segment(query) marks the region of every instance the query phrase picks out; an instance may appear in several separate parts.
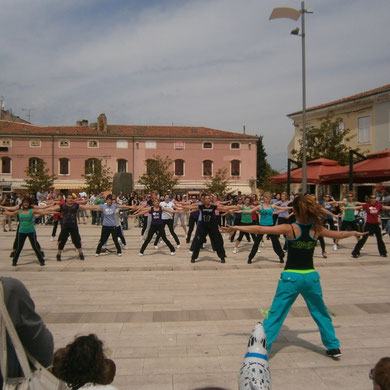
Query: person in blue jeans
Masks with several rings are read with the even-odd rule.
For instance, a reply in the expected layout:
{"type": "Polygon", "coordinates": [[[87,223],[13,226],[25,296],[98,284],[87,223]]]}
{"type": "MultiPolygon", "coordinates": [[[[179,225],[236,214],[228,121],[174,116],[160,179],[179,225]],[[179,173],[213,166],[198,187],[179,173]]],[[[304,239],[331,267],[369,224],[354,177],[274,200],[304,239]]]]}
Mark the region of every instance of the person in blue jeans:
{"type": "Polygon", "coordinates": [[[317,240],[319,236],[340,239],[353,236],[360,237],[362,233],[355,231],[334,231],[326,229],[322,225],[323,212],[310,195],[300,196],[294,199],[292,206],[297,221],[291,225],[263,226],[234,226],[221,229],[231,234],[236,230],[244,231],[257,234],[285,234],[288,240],[287,262],[279,280],[277,290],[270,310],[267,317],[263,323],[267,338],[268,352],[279,333],[283,323],[292,305],[300,293],[304,299],[310,313],[320,330],[322,342],[326,348],[326,355],[335,358],[341,357],[340,344],[336,337],[334,328],[327,309],[323,300],[320,279],[320,275],[314,270],[313,255],[317,240]]]}

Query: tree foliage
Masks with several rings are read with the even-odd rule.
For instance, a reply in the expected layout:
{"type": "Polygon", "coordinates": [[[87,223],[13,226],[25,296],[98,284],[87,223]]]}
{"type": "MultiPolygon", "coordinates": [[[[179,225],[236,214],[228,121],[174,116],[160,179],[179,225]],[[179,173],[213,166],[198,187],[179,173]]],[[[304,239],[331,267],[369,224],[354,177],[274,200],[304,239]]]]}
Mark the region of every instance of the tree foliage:
{"type": "Polygon", "coordinates": [[[230,192],[230,188],[228,188],[228,180],[227,169],[225,168],[221,168],[223,169],[218,169],[215,175],[210,177],[210,179],[206,184],[206,190],[211,193],[215,193],[220,195],[220,196],[230,192]]]}
{"type": "Polygon", "coordinates": [[[263,142],[263,137],[262,135],[258,137],[257,146],[257,187],[264,191],[275,192],[281,192],[285,190],[285,184],[275,184],[269,183],[268,178],[276,175],[280,173],[273,169],[267,160],[267,154],[263,142]]]}
{"type": "Polygon", "coordinates": [[[35,194],[41,188],[45,191],[47,191],[53,186],[54,182],[57,178],[54,174],[50,174],[45,162],[39,159],[36,164],[28,166],[25,170],[26,176],[29,178],[25,179],[26,184],[24,185],[28,190],[31,194],[35,194]]]}
{"type": "Polygon", "coordinates": [[[173,191],[174,187],[177,185],[178,181],[171,169],[170,169],[173,162],[168,156],[164,158],[160,156],[153,156],[153,159],[146,160],[147,167],[147,171],[139,179],[139,183],[145,187],[145,190],[149,192],[154,191],[161,195],[166,194],[168,190],[173,191]]]}
{"type": "Polygon", "coordinates": [[[81,176],[85,178],[86,188],[87,193],[98,193],[103,192],[111,188],[112,184],[112,174],[110,168],[100,159],[94,159],[93,165],[86,169],[86,173],[81,176]]]}
{"type": "MultiPolygon", "coordinates": [[[[311,126],[307,127],[306,134],[306,158],[308,162],[319,158],[325,158],[338,161],[340,165],[344,165],[348,164],[349,158],[349,152],[350,148],[346,145],[356,135],[351,135],[351,131],[340,126],[342,119],[340,118],[333,119],[331,116],[327,116],[321,123],[319,127],[311,126]]],[[[291,154],[297,161],[302,162],[302,137],[299,141],[299,150],[292,150],[291,154]]],[[[302,134],[302,129],[299,130],[302,134]]]]}

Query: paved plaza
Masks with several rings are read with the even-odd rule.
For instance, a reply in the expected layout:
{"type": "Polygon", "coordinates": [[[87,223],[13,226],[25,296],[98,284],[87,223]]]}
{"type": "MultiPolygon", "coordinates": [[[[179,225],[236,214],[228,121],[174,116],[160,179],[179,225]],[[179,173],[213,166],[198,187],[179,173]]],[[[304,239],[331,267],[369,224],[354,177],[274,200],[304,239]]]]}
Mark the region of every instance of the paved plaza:
{"type": "MultiPolygon", "coordinates": [[[[119,389],[144,390],[148,389],[169,390],[187,390],[208,385],[236,389],[238,374],[245,353],[249,334],[258,319],[262,319],[261,309],[267,310],[271,303],[282,267],[272,249],[271,242],[267,241],[252,266],[245,263],[251,245],[243,241],[239,253],[232,254],[233,245],[226,239],[227,263],[222,265],[208,244],[196,264],[190,264],[190,257],[181,226],[176,229],[183,244],[172,257],[164,244],[157,250],[150,244],[142,258],[138,255],[141,244],[140,231],[130,220],[131,227],[125,234],[129,247],[120,258],[111,252],[95,258],[95,250],[101,228],[82,224],[80,228],[86,261],[79,260],[71,242],[67,244],[60,263],[55,260],[56,243],[50,241],[51,226],[38,226],[38,239],[46,254],[46,267],[40,267],[27,241],[16,268],[11,266],[9,254],[15,232],[1,233],[0,240],[3,255],[0,265],[1,274],[18,278],[27,286],[36,304],[37,309],[54,335],[56,348],[64,346],[77,335],[95,333],[104,341],[108,354],[116,361],[117,373],[114,384],[119,389]]],[[[363,249],[361,258],[353,259],[350,254],[356,239],[351,238],[341,241],[340,251],[332,251],[331,241],[327,239],[328,259],[322,259],[320,248],[316,248],[315,265],[321,276],[324,298],[330,312],[334,314],[333,320],[343,354],[338,362],[325,356],[318,329],[309,315],[303,300],[299,298],[288,315],[278,340],[274,343],[270,361],[273,389],[305,390],[348,389],[360,390],[373,388],[367,374],[379,358],[390,355],[390,258],[379,258],[375,238],[370,238],[363,249]]],[[[386,246],[390,249],[389,237],[385,237],[386,246]]]]}

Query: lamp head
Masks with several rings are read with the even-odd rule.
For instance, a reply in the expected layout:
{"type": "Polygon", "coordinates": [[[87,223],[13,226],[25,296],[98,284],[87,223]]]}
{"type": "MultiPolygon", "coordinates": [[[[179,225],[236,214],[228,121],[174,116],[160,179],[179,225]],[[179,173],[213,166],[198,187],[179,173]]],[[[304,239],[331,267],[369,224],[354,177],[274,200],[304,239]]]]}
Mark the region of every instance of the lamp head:
{"type": "Polygon", "coordinates": [[[299,27],[296,28],[291,31],[292,36],[293,35],[299,35],[299,30],[300,32],[299,27]]]}

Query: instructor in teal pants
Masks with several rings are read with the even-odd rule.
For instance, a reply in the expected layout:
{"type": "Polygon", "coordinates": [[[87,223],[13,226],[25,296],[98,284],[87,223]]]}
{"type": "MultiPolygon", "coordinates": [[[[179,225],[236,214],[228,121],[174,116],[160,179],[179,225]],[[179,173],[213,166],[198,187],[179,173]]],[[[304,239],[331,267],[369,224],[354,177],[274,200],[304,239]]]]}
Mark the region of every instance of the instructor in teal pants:
{"type": "Polygon", "coordinates": [[[304,299],[311,314],[320,331],[322,341],[326,349],[326,355],[335,358],[341,357],[340,344],[336,336],[332,322],[323,300],[319,274],[315,271],[313,261],[313,253],[319,236],[340,239],[352,236],[359,236],[363,234],[356,231],[342,232],[327,230],[322,225],[322,211],[310,195],[296,197],[293,202],[293,208],[297,223],[290,225],[279,225],[270,227],[258,226],[234,226],[221,229],[232,234],[236,230],[258,234],[284,234],[288,240],[288,252],[286,266],[281,275],[271,308],[263,324],[267,338],[268,352],[277,337],[284,321],[292,305],[300,293],[304,299]]]}

